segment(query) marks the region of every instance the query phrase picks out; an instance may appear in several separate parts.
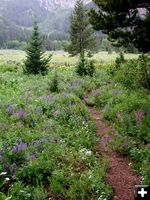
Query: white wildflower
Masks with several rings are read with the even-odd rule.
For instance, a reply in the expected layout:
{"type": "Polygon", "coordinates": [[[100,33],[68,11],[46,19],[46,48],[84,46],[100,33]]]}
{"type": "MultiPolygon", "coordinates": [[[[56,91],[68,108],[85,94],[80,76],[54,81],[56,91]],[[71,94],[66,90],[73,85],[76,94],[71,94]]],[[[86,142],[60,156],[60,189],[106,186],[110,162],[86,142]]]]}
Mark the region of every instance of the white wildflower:
{"type": "Polygon", "coordinates": [[[88,156],[91,156],[92,155],[92,151],[88,150],[84,153],[88,156]]]}
{"type": "Polygon", "coordinates": [[[6,172],[2,172],[0,175],[6,175],[8,173],[6,172]]]}

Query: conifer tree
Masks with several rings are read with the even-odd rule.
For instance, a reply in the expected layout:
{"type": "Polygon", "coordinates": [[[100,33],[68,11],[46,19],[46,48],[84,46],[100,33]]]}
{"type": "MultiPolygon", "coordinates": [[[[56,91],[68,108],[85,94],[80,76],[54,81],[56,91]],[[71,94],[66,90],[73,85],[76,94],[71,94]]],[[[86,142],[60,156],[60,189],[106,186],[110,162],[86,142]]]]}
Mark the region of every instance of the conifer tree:
{"type": "Polygon", "coordinates": [[[82,69],[80,69],[81,71],[84,70],[85,58],[85,51],[88,50],[86,51],[93,49],[93,48],[95,41],[93,35],[93,30],[89,22],[88,14],[86,9],[85,8],[82,0],[77,0],[74,10],[74,12],[71,17],[70,20],[70,43],[68,47],[68,52],[73,56],[80,55],[80,65],[82,69]]]}
{"type": "Polygon", "coordinates": [[[90,13],[90,21],[93,26],[95,30],[102,30],[103,32],[104,33],[108,35],[110,40],[116,45],[120,46],[122,45],[126,47],[130,44],[132,44],[141,52],[146,53],[150,51],[150,0],[93,0],[96,5],[96,9],[92,9],[90,13]]]}
{"type": "Polygon", "coordinates": [[[34,22],[32,35],[27,46],[26,53],[27,53],[27,57],[24,64],[25,64],[24,72],[30,74],[35,74],[33,75],[40,74],[45,75],[47,73],[48,65],[52,55],[48,56],[50,57],[45,57],[44,44],[44,37],[40,34],[39,29],[37,22],[34,22]]]}

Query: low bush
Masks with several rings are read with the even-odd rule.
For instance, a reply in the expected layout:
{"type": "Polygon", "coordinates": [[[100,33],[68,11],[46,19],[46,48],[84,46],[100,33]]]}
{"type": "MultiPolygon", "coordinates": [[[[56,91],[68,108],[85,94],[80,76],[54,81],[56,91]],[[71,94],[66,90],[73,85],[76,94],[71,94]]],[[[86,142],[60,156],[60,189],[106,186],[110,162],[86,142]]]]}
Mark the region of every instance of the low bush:
{"type": "Polygon", "coordinates": [[[59,82],[58,78],[59,79],[56,71],[50,83],[49,84],[49,89],[51,92],[55,92],[58,93],[59,91],[59,83],[57,82],[59,82]]]}
{"type": "Polygon", "coordinates": [[[87,75],[92,77],[94,75],[95,71],[94,61],[92,60],[84,60],[84,61],[80,59],[80,60],[76,67],[76,73],[81,76],[86,76],[87,75]]]}
{"type": "Polygon", "coordinates": [[[112,74],[115,74],[115,76],[114,80],[117,82],[119,82],[126,87],[130,89],[133,89],[142,87],[150,90],[150,57],[147,55],[142,55],[140,56],[139,56],[138,60],[132,60],[126,61],[126,62],[121,64],[117,70],[113,69],[116,71],[112,74]]]}

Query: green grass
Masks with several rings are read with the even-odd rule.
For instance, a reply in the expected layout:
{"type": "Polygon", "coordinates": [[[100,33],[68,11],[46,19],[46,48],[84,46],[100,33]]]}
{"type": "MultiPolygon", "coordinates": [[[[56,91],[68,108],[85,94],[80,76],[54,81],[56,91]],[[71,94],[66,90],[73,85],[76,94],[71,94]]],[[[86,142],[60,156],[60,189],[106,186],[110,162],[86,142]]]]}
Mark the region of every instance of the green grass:
{"type": "MultiPolygon", "coordinates": [[[[77,58],[70,58],[67,53],[61,52],[55,52],[52,61],[58,68],[50,68],[48,75],[44,76],[39,75],[35,76],[28,76],[22,73],[21,63],[25,56],[24,51],[4,50],[0,50],[0,136],[0,190],[8,197],[12,196],[12,200],[46,200],[48,196],[47,190],[51,192],[51,196],[57,199],[74,200],[84,200],[91,199],[96,200],[101,197],[102,200],[111,198],[112,191],[105,181],[105,176],[108,164],[107,160],[101,157],[97,152],[98,139],[96,135],[96,129],[95,124],[82,100],[89,91],[93,91],[87,102],[103,110],[105,119],[111,121],[115,125],[118,132],[116,140],[112,142],[112,148],[131,157],[134,168],[139,171],[143,177],[143,184],[149,184],[149,143],[144,144],[142,140],[148,141],[149,123],[150,115],[145,116],[140,129],[135,117],[136,111],[145,112],[149,109],[150,95],[148,91],[138,87],[134,90],[126,87],[117,79],[112,76],[112,70],[108,63],[114,62],[117,55],[114,53],[110,55],[105,52],[101,52],[94,55],[94,59],[99,63],[105,63],[104,68],[96,67],[96,73],[94,77],[79,77],[75,72],[75,67],[65,67],[66,62],[70,62],[72,66],[77,62],[77,58]],[[51,92],[52,81],[56,71],[58,75],[58,93],[51,92]],[[5,64],[9,61],[14,61],[20,63],[11,65],[5,64]],[[1,176],[1,172],[7,172],[5,177],[1,176]],[[9,182],[4,178],[9,178],[9,182]],[[118,84],[113,81],[117,80],[118,84]]],[[[123,75],[123,70],[120,71],[121,75],[115,70],[116,75],[120,76],[125,80],[130,77],[123,75]]],[[[138,55],[126,54],[125,59],[136,58],[138,55]]],[[[134,79],[134,76],[129,79],[134,79]]]]}
{"type": "MultiPolygon", "coordinates": [[[[53,55],[51,62],[52,63],[60,65],[74,65],[78,62],[78,58],[76,57],[70,57],[68,53],[61,51],[55,51],[53,52],[47,52],[48,54],[52,53],[53,55]]],[[[6,63],[10,61],[12,61],[21,62],[24,58],[25,60],[25,53],[24,51],[16,50],[0,50],[0,63],[6,63]]],[[[100,52],[95,54],[94,53],[93,59],[98,63],[113,63],[118,55],[119,54],[114,52],[111,54],[106,53],[108,52],[100,52]]],[[[136,54],[125,54],[125,58],[128,59],[136,58],[139,56],[136,54]]]]}
{"type": "MultiPolygon", "coordinates": [[[[13,200],[44,200],[48,199],[48,195],[47,190],[51,191],[51,197],[55,196],[55,199],[76,200],[78,199],[83,200],[91,199],[96,200],[102,195],[104,199],[110,197],[112,193],[111,187],[105,183],[105,175],[108,163],[106,159],[102,158],[97,151],[98,139],[96,135],[96,129],[95,124],[88,111],[81,99],[85,94],[88,89],[95,87],[94,80],[87,77],[83,79],[77,76],[75,72],[74,67],[70,68],[66,67],[50,68],[47,76],[43,76],[39,75],[35,76],[31,76],[24,75],[20,69],[21,68],[18,64],[16,68],[6,64],[0,66],[0,144],[0,189],[5,195],[13,200]],[[55,74],[56,70],[58,75],[59,93],[53,93],[50,89],[51,82],[55,74]],[[7,172],[6,177],[1,175],[2,172],[7,172]],[[10,179],[7,183],[5,178],[10,179]]],[[[0,199],[3,197],[0,193],[0,199]]]]}

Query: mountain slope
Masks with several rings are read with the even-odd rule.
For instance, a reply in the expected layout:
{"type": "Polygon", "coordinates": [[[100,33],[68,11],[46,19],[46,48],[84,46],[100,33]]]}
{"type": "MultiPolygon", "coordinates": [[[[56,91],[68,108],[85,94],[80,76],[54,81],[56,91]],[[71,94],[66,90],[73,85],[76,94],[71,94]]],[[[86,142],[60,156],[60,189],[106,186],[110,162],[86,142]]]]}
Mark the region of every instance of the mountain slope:
{"type": "MultiPolygon", "coordinates": [[[[68,8],[66,7],[70,8],[74,6],[76,1],[77,0],[37,0],[39,1],[41,6],[46,8],[47,10],[56,9],[61,7],[62,8],[68,8]]],[[[90,2],[92,0],[84,0],[82,1],[86,4],[90,2]]]]}
{"type": "MultiPolygon", "coordinates": [[[[19,26],[27,27],[31,27],[32,25],[33,19],[36,17],[40,23],[43,23],[46,19],[47,21],[47,17],[53,19],[53,23],[57,26],[58,22],[58,20],[63,21],[66,16],[68,17],[68,14],[70,14],[71,10],[74,5],[76,1],[77,0],[20,0],[0,0],[1,1],[0,6],[2,11],[1,12],[4,18],[14,23],[19,26]]],[[[89,0],[84,0],[85,4],[89,2],[89,0]]]]}
{"type": "MultiPolygon", "coordinates": [[[[32,26],[34,19],[36,18],[39,23],[41,30],[46,33],[50,35],[52,34],[54,39],[54,40],[58,37],[57,36],[63,40],[67,38],[69,26],[69,18],[73,9],[73,7],[75,4],[76,0],[0,0],[0,45],[6,41],[9,40],[15,40],[17,39],[21,41],[25,39],[26,38],[26,34],[29,35],[27,30],[30,30],[32,26]]],[[[92,0],[84,0],[85,5],[86,4],[88,3],[92,0]]]]}

